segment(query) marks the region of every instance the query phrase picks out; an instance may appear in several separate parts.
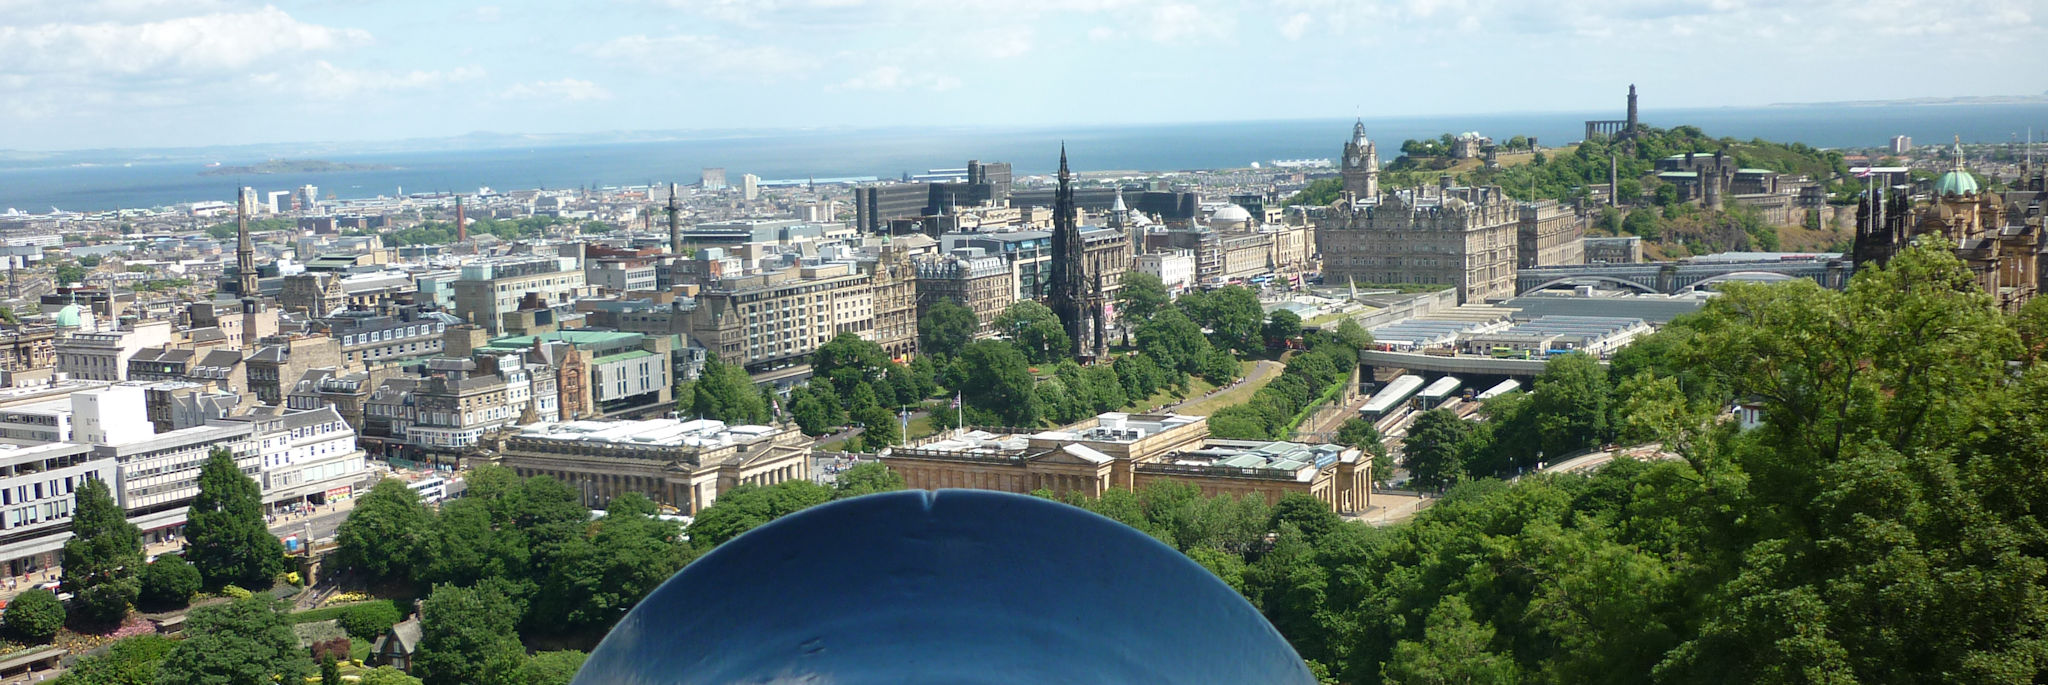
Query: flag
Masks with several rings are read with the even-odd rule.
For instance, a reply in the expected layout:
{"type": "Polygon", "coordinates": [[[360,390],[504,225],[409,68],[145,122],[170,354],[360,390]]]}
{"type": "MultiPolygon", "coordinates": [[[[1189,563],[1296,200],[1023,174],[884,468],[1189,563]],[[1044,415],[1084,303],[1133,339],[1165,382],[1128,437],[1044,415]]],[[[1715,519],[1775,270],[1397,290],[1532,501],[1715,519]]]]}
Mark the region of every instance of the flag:
{"type": "Polygon", "coordinates": [[[1864,167],[1860,172],[1856,174],[1856,177],[1861,178],[1867,178],[1871,176],[1875,173],[1874,167],[1864,167]]]}
{"type": "Polygon", "coordinates": [[[956,393],[956,398],[953,400],[951,408],[958,409],[962,406],[961,395],[962,394],[956,393]]]}

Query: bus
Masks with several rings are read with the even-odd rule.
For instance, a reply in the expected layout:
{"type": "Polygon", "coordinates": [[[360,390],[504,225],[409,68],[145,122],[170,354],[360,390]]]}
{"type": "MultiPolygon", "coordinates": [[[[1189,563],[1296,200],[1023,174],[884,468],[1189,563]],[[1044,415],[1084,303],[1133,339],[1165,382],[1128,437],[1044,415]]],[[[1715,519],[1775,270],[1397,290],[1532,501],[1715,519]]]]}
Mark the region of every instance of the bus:
{"type": "Polygon", "coordinates": [[[1520,389],[1520,383],[1512,379],[1502,381],[1476,396],[1477,400],[1483,401],[1509,392],[1513,392],[1520,389]]]}
{"type": "Polygon", "coordinates": [[[447,482],[445,478],[439,477],[428,477],[408,484],[410,488],[418,495],[423,503],[433,503],[441,501],[447,497],[447,482]]]}
{"type": "Polygon", "coordinates": [[[1376,422],[1403,406],[1403,402],[1412,396],[1424,385],[1421,377],[1413,375],[1402,375],[1391,381],[1368,401],[1360,410],[1360,417],[1368,421],[1376,422]]]}
{"type": "Polygon", "coordinates": [[[1439,407],[1457,391],[1462,385],[1462,381],[1455,376],[1444,376],[1426,387],[1415,395],[1412,406],[1419,411],[1425,411],[1439,407]]]}

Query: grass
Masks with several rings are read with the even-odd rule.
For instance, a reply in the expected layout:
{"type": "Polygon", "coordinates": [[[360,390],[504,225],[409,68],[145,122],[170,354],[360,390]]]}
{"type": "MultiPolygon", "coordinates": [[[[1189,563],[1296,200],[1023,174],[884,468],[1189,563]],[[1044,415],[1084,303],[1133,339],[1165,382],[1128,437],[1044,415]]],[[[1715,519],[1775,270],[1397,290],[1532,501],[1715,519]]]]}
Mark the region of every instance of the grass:
{"type": "MultiPolygon", "coordinates": [[[[1223,408],[1244,402],[1279,375],[1278,371],[1254,382],[1245,383],[1224,392],[1179,409],[1178,413],[1186,415],[1207,416],[1223,408]]],[[[1247,361],[1242,363],[1242,375],[1248,376],[1253,372],[1256,362],[1247,361]]]]}

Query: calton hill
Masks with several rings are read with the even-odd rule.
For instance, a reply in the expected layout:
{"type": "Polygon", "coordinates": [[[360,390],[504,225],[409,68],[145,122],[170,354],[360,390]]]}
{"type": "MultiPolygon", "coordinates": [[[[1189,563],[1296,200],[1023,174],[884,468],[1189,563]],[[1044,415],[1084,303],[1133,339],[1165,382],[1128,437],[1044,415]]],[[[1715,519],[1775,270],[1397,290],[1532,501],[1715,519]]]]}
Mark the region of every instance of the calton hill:
{"type": "MultiPolygon", "coordinates": [[[[1489,399],[1479,423],[1419,418],[1407,453],[1416,478],[1445,496],[1409,521],[1378,527],[1341,519],[1312,498],[1202,497],[1195,488],[1164,485],[1068,501],[1144,531],[1205,567],[1259,608],[1327,683],[2037,682],[2048,669],[2048,489],[2048,299],[2036,299],[2014,316],[1999,312],[1945,245],[1912,246],[1885,266],[1860,270],[1845,292],[1806,282],[1732,283],[1704,306],[1617,354],[1607,370],[1574,355],[1558,356],[1530,391],[1489,399]],[[1511,477],[1538,457],[1605,443],[1660,444],[1675,460],[1618,460],[1590,473],[1511,477]],[[1762,421],[1746,427],[1726,411],[1737,403],[1758,410],[1762,421]]],[[[683,528],[637,494],[615,498],[595,517],[567,484],[484,465],[471,472],[468,496],[430,507],[395,480],[378,484],[355,506],[312,594],[292,588],[284,554],[253,515],[254,489],[224,458],[208,465],[186,555],[144,564],[118,517],[92,512],[104,495],[81,495],[77,539],[64,551],[69,610],[37,592],[18,597],[3,616],[12,641],[26,646],[74,635],[114,636],[138,608],[193,602],[181,638],[129,637],[78,662],[61,683],[423,682],[432,685],[565,683],[591,646],[650,590],[698,557],[772,519],[835,499],[900,488],[903,481],[877,463],[860,465],[828,487],[805,481],[736,488],[683,528]],[[356,663],[364,639],[416,615],[410,675],[356,663]],[[332,620],[349,652],[326,665],[298,646],[292,627],[332,620]]],[[[866,400],[965,397],[969,421],[1050,426],[1061,414],[1123,406],[1230,376],[1241,362],[1282,359],[1297,388],[1256,392],[1214,417],[1219,434],[1276,435],[1359,342],[1355,332],[1301,332],[1204,298],[1157,306],[1116,359],[1073,370],[1057,359],[1055,329],[1020,315],[998,340],[946,339],[913,370],[847,342],[819,371],[841,399],[795,398],[783,411],[867,414],[866,400]],[[1274,347],[1267,338],[1284,332],[1301,343],[1274,347]]],[[[688,408],[725,419],[778,410],[751,387],[725,388],[718,371],[689,389],[688,408]]],[[[860,593],[861,580],[818,576],[860,593]]],[[[807,419],[832,431],[837,414],[807,419]]]]}
{"type": "MultiPolygon", "coordinates": [[[[1600,202],[1589,228],[1589,235],[1643,237],[1648,259],[1670,259],[1728,251],[1846,251],[1854,236],[1853,217],[1838,220],[1832,208],[1852,206],[1864,189],[1864,181],[1851,174],[1841,152],[1814,148],[1805,144],[1713,137],[1693,125],[1663,129],[1642,125],[1630,142],[1598,138],[1555,149],[1534,150],[1521,135],[1500,144],[1495,167],[1478,158],[1458,159],[1452,155],[1454,137],[1447,133],[1437,139],[1403,141],[1399,155],[1382,169],[1381,186],[1386,190],[1435,184],[1445,174],[1466,185],[1492,185],[1518,200],[1550,199],[1573,203],[1605,194],[1612,176],[1615,190],[1612,206],[1600,202]],[[1668,156],[1696,153],[1724,153],[1736,168],[1767,169],[1789,177],[1805,176],[1825,189],[1831,207],[1802,213],[1799,222],[1773,226],[1753,210],[1733,205],[1716,211],[1683,201],[1677,187],[1658,179],[1656,163],[1668,156]]],[[[1317,180],[1288,200],[1293,205],[1327,206],[1338,199],[1342,179],[1317,180]]]]}

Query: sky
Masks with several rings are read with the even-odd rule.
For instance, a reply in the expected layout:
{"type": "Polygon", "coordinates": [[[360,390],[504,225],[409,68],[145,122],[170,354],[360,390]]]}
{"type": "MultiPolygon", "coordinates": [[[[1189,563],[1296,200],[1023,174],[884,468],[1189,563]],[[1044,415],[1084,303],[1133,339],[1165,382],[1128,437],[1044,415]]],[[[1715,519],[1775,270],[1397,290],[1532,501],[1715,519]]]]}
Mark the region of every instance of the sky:
{"type": "Polygon", "coordinates": [[[48,150],[445,137],[473,132],[528,133],[838,127],[1126,124],[1501,112],[1612,110],[1630,82],[1659,107],[1682,108],[1926,97],[2039,95],[2048,90],[2048,73],[2016,67],[2048,57],[2041,35],[2048,9],[2037,0],[1981,0],[1964,12],[1922,0],[1270,0],[596,0],[467,4],[411,0],[0,0],[0,149],[48,150]]]}

